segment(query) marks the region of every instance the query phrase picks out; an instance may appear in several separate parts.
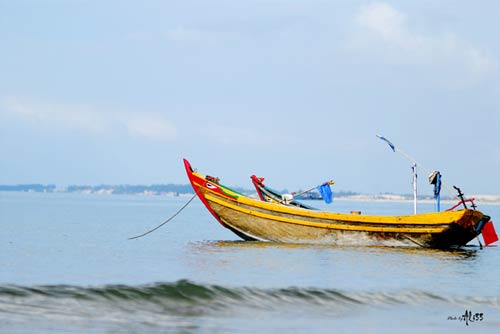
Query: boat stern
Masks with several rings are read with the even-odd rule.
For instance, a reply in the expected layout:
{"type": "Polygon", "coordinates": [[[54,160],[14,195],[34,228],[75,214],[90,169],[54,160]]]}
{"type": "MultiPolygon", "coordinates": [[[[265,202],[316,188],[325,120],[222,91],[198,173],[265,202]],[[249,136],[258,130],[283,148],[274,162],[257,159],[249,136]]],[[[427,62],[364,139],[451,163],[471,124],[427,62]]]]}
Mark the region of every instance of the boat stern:
{"type": "Polygon", "coordinates": [[[449,248],[465,246],[466,245],[475,238],[480,235],[484,226],[490,220],[489,216],[484,214],[480,211],[476,210],[465,209],[461,218],[456,222],[451,224],[447,230],[433,238],[429,246],[436,248],[449,248]]]}

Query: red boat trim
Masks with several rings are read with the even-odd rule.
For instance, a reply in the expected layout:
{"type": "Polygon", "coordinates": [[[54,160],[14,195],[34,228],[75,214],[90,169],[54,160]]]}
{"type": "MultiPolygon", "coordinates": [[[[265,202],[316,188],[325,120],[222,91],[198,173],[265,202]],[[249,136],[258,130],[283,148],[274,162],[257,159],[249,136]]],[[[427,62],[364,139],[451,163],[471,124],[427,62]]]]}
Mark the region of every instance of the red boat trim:
{"type": "Polygon", "coordinates": [[[209,184],[215,186],[211,183],[199,178],[194,176],[193,174],[193,170],[188,160],[187,159],[183,159],[185,168],[190,182],[195,192],[198,196],[199,198],[209,211],[216,219],[222,226],[227,228],[227,226],[213,210],[210,206],[207,200],[202,196],[201,191],[201,187],[195,184],[197,183],[204,184],[207,188],[212,189],[207,185],[209,184]],[[203,181],[201,182],[196,182],[195,179],[196,177],[197,181],[203,181]]]}
{"type": "Polygon", "coordinates": [[[265,178],[259,178],[255,175],[252,175],[251,178],[253,184],[256,190],[258,195],[259,195],[261,201],[266,201],[260,189],[259,190],[259,185],[261,185],[264,179],[265,178]]]}
{"type": "Polygon", "coordinates": [[[459,202],[455,205],[444,211],[452,211],[456,208],[461,205],[465,205],[464,203],[468,202],[472,203],[473,207],[474,205],[474,203],[475,199],[473,198],[469,198],[471,199],[465,199],[462,201],[463,200],[457,201],[459,202]]]}

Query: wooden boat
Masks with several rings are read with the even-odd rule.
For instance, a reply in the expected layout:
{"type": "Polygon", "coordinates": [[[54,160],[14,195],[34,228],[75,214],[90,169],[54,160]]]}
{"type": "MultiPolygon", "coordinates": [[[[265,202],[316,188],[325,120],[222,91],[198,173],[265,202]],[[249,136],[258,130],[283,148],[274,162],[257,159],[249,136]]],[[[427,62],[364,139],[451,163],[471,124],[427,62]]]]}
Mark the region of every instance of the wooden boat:
{"type": "Polygon", "coordinates": [[[420,246],[422,247],[446,248],[463,246],[480,234],[485,223],[489,222],[490,217],[477,210],[466,209],[446,212],[426,213],[403,216],[384,216],[334,213],[253,199],[237,192],[219,183],[219,179],[195,172],[188,161],[184,159],[185,168],[193,189],[210,212],[221,224],[243,239],[275,242],[296,243],[355,245],[420,246]]]}

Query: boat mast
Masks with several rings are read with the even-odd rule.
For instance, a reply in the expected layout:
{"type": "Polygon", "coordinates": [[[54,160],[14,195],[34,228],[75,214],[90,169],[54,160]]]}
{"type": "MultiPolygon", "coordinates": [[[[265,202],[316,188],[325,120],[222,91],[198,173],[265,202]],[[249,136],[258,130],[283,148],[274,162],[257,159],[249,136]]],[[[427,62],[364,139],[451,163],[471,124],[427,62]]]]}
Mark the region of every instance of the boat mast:
{"type": "Polygon", "coordinates": [[[414,160],[412,168],[413,172],[413,188],[414,206],[414,214],[417,214],[417,164],[414,160]]]}
{"type": "Polygon", "coordinates": [[[417,212],[417,161],[413,158],[402,151],[386,138],[380,135],[376,135],[378,138],[386,142],[394,152],[398,152],[399,153],[408,160],[412,162],[413,178],[413,187],[414,207],[414,214],[418,213],[417,212]]]}

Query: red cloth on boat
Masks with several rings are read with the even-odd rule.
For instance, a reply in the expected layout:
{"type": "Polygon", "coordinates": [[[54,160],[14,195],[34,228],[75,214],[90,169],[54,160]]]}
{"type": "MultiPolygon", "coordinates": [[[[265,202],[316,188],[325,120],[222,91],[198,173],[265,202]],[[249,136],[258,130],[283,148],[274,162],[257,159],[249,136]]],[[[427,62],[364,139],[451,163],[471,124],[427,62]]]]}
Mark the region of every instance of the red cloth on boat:
{"type": "Polygon", "coordinates": [[[482,233],[484,241],[486,245],[487,246],[499,240],[493,225],[493,221],[488,221],[484,226],[482,230],[482,233]]]}

